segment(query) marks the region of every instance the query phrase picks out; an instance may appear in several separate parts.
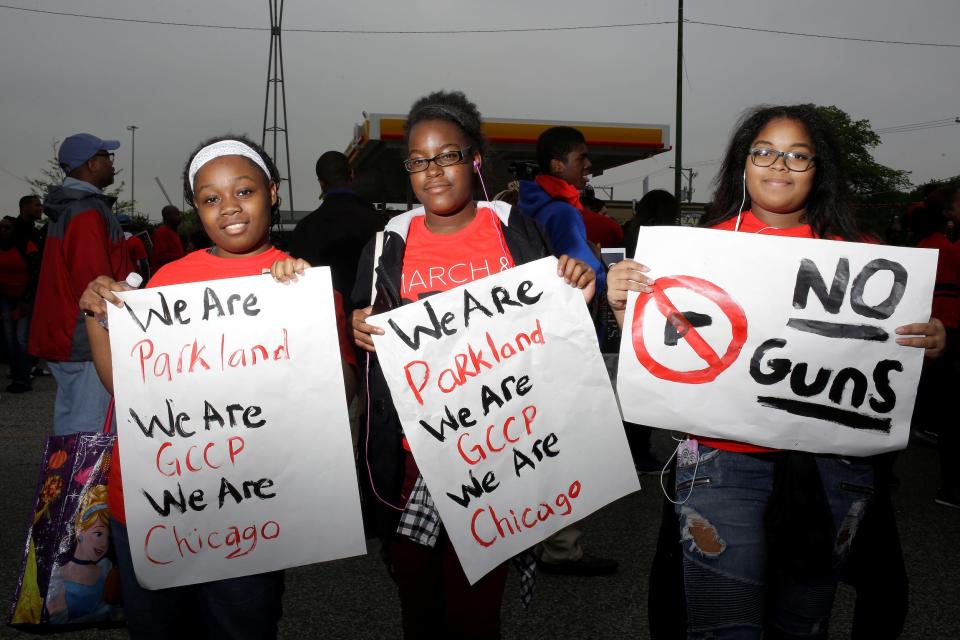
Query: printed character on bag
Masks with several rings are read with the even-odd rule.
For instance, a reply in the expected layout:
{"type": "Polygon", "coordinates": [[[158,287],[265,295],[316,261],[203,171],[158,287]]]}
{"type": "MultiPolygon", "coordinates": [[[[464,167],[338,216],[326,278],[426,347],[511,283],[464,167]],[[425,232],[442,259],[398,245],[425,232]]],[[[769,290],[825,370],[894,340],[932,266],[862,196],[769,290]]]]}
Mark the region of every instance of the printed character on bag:
{"type": "Polygon", "coordinates": [[[112,555],[106,482],[114,437],[106,433],[49,437],[43,459],[32,520],[25,547],[21,576],[9,619],[9,624],[45,627],[64,625],[114,624],[123,621],[118,573],[112,555]]]}

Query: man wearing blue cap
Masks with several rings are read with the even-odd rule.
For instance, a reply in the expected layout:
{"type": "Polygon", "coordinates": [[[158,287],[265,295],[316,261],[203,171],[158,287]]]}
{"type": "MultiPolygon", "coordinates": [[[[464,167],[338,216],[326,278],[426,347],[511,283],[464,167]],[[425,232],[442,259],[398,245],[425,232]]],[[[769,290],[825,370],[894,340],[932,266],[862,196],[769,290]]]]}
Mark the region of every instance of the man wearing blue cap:
{"type": "Polygon", "coordinates": [[[82,133],[67,137],[58,150],[58,161],[66,176],[61,186],[51,188],[43,204],[49,222],[29,340],[29,353],[46,360],[58,384],[54,420],[54,433],[59,435],[72,433],[97,431],[102,427],[110,397],[100,382],[93,365],[91,351],[78,301],[89,282],[102,274],[121,281],[134,269],[125,246],[123,233],[111,210],[116,199],[101,192],[114,181],[113,153],[121,144],[115,140],[103,140],[90,134],[82,133]]]}

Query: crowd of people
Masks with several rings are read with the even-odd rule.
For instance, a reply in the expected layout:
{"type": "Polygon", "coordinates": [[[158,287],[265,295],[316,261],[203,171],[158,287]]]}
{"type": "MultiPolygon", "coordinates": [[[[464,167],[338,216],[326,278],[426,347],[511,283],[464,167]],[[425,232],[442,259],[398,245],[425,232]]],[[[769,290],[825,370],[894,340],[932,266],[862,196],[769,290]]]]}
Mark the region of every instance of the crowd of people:
{"type": "MultiPolygon", "coordinates": [[[[434,92],[413,103],[404,126],[405,158],[401,167],[420,206],[388,221],[353,191],[354,174],[343,153],[325,152],[315,165],[324,203],[293,230],[286,252],[273,244],[269,228],[278,204],[279,173],[262,147],[238,135],[205,140],[190,154],[184,168],[184,197],[194,208],[211,246],[187,253],[178,231],[181,211],[167,206],[152,237],[128,229],[103,190],[113,182],[116,142],[81,133],[65,139],[57,156],[66,178],[41,199],[32,195],[20,200],[20,217],[0,220],[0,299],[13,393],[30,390],[31,373],[48,367],[57,382],[53,432],[61,434],[99,430],[113,390],[109,334],[99,321],[136,270],[150,287],[257,274],[268,268],[278,281],[294,280],[309,266],[331,266],[347,402],[373,409],[361,421],[365,445],[358,460],[369,535],[380,539],[386,570],[396,585],[401,607],[399,626],[406,638],[499,638],[507,564],[470,585],[444,528],[424,536],[425,484],[402,428],[371,337],[383,333],[368,317],[455,287],[454,278],[418,277],[424,273],[446,273],[467,259],[474,279],[551,255],[559,259],[558,277],[582,292],[585,306],[610,308],[613,322],[622,327],[628,294],[653,292],[644,256],[634,256],[641,226],[678,224],[676,202],[668,192],[652,191],[637,203],[635,216],[622,227],[605,213],[603,201],[584,191],[591,168],[587,139],[572,126],[544,130],[536,145],[538,176],[518,183],[515,203],[477,199],[489,155],[479,110],[462,92],[434,92]],[[598,249],[626,246],[626,258],[607,268],[598,249]],[[36,227],[43,214],[49,219],[42,232],[36,227]]],[[[826,638],[837,581],[848,580],[859,588],[855,637],[898,637],[906,616],[906,586],[889,489],[892,455],[858,458],[787,451],[689,434],[671,462],[656,460],[651,451],[649,426],[626,424],[638,473],[661,473],[668,479],[657,553],[648,579],[668,588],[651,589],[650,632],[655,638],[826,638]],[[884,571],[871,562],[852,563],[849,557],[883,539],[884,571]]],[[[812,105],[753,108],[736,124],[702,226],[733,233],[877,243],[857,226],[835,134],[812,105]]],[[[115,449],[106,498],[129,631],[134,638],[192,637],[197,628],[222,638],[274,638],[282,611],[283,571],[160,590],[143,589],[136,581],[125,524],[122,473],[115,449]]],[[[960,220],[960,190],[946,186],[933,192],[906,217],[915,245],[940,249],[932,318],[899,328],[896,344],[925,351],[917,423],[939,437],[943,480],[936,501],[960,509],[960,491],[949,461],[958,434],[939,408],[956,379],[956,339],[960,321],[960,261],[953,225],[960,220]]],[[[533,553],[538,571],[580,576],[617,572],[617,560],[597,557],[581,547],[582,521],[545,539],[533,553]]],[[[67,616],[60,605],[50,616],[67,616]]]]}

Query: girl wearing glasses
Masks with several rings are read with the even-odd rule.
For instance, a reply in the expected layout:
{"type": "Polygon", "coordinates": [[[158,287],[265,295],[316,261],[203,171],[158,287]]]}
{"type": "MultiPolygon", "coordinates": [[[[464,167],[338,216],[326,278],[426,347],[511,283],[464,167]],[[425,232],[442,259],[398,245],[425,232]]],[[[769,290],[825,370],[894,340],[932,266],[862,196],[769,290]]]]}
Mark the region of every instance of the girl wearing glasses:
{"type": "MultiPolygon", "coordinates": [[[[865,460],[794,452],[781,452],[745,443],[696,437],[699,446],[676,467],[677,513],[682,554],[688,637],[760,638],[765,632],[780,637],[825,638],[838,575],[873,489],[873,467],[865,460]]],[[[716,229],[792,237],[863,241],[848,203],[848,190],[840,167],[841,156],[834,132],[812,105],[754,108],[741,119],[734,133],[717,179],[713,203],[703,224],[716,229]]],[[[614,266],[608,274],[608,298],[621,324],[628,291],[651,292],[645,266],[628,259],[614,266]]],[[[926,349],[926,356],[938,356],[944,347],[944,328],[938,319],[899,328],[896,333],[918,337],[897,337],[898,344],[926,349]]]]}
{"type": "MultiPolygon", "coordinates": [[[[413,192],[422,206],[391,220],[386,227],[382,254],[373,274],[373,242],[363,251],[352,301],[356,308],[351,321],[356,345],[370,353],[368,360],[369,413],[361,439],[363,476],[368,478],[373,523],[383,543],[384,556],[400,597],[404,638],[500,638],[500,611],[507,570],[504,564],[470,587],[443,527],[433,542],[397,532],[411,512],[410,496],[422,483],[376,358],[370,333],[382,334],[382,330],[366,323],[368,316],[551,254],[542,227],[503,202],[475,202],[473,195],[480,183],[486,148],[478,108],[460,92],[435,92],[420,99],[411,107],[405,127],[405,142],[409,151],[402,167],[408,172],[413,192]],[[374,300],[370,299],[373,276],[377,279],[374,300]]],[[[582,291],[589,302],[594,292],[595,274],[585,263],[561,256],[558,275],[582,291]]]]}

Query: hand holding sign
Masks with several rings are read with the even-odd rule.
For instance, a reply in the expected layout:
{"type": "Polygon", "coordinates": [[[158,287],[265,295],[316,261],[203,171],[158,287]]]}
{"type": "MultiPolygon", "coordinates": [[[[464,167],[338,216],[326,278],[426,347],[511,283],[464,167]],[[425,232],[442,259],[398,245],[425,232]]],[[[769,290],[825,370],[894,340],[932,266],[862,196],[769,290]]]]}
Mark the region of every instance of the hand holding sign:
{"type": "Polygon", "coordinates": [[[275,262],[271,266],[270,272],[274,279],[285,284],[298,281],[298,275],[303,275],[305,270],[312,266],[305,260],[300,258],[288,258],[283,260],[279,260],[275,262]]]}
{"type": "Polygon", "coordinates": [[[372,315],[373,309],[372,304],[362,309],[354,310],[351,315],[351,327],[355,344],[362,349],[371,353],[375,352],[375,347],[372,335],[383,335],[384,332],[382,328],[367,323],[366,320],[372,315]]]}
{"type": "Polygon", "coordinates": [[[557,271],[557,275],[563,278],[566,283],[578,289],[582,290],[585,302],[589,304],[592,300],[595,292],[596,282],[596,274],[591,267],[584,262],[576,259],[564,254],[558,258],[557,271]]]}
{"type": "Polygon", "coordinates": [[[618,324],[622,327],[624,323],[624,312],[627,306],[629,292],[644,293],[652,293],[651,285],[655,282],[648,276],[649,268],[638,262],[628,258],[617,263],[611,267],[607,274],[607,298],[618,324]]]}
{"type": "Polygon", "coordinates": [[[946,332],[943,324],[938,318],[931,318],[930,322],[909,324],[897,328],[895,333],[899,336],[896,340],[897,344],[919,348],[923,348],[925,357],[930,358],[936,358],[941,356],[946,346],[946,332]]]}

